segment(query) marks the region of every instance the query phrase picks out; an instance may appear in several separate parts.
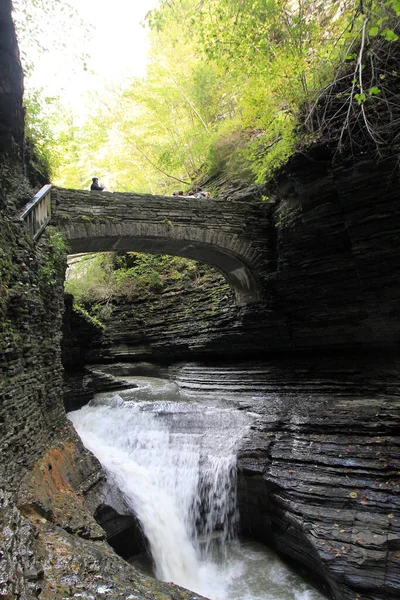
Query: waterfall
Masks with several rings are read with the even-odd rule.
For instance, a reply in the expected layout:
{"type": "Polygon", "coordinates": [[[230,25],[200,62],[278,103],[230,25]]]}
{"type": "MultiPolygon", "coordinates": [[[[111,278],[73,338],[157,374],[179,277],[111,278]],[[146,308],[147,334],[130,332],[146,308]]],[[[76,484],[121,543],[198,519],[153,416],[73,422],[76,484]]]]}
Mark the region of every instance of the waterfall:
{"type": "Polygon", "coordinates": [[[175,384],[156,379],[134,378],[136,388],[115,393],[100,394],[85,407],[68,415],[84,444],[102,463],[111,486],[119,489],[131,510],[138,518],[149,544],[157,578],[175,583],[213,600],[322,600],[322,596],[284,565],[273,552],[251,541],[239,544],[235,539],[238,520],[236,501],[236,450],[240,440],[250,425],[250,416],[220,399],[220,392],[194,397],[181,397],[175,384]]]}
{"type": "Polygon", "coordinates": [[[122,492],[127,503],[138,518],[149,543],[157,578],[173,582],[203,594],[209,593],[207,582],[212,562],[225,551],[227,542],[235,537],[238,516],[236,502],[236,449],[238,441],[246,430],[248,422],[244,414],[231,409],[206,406],[194,402],[148,401],[144,402],[124,401],[117,393],[111,397],[98,400],[69,415],[85,446],[93,452],[106,470],[109,481],[122,492]]]}

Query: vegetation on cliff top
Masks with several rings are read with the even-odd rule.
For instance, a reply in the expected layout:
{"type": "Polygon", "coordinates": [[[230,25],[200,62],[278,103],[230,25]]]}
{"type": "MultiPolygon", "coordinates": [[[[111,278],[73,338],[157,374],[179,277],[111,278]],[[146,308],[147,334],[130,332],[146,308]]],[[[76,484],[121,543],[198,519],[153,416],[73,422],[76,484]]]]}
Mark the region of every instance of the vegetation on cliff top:
{"type": "Polygon", "coordinates": [[[92,113],[78,125],[76,115],[66,113],[54,100],[47,103],[45,119],[43,103],[32,97],[28,104],[28,132],[40,148],[41,136],[51,140],[46,146],[54,172],[53,179],[66,187],[87,187],[92,173],[101,173],[109,189],[169,194],[176,186],[187,190],[201,174],[264,182],[290,155],[301,138],[303,143],[327,132],[333,120],[339,129],[339,150],[356,120],[376,145],[380,144],[379,126],[375,128],[374,113],[391,113],[398,102],[389,91],[398,71],[391,60],[388,68],[378,66],[397,44],[400,0],[349,0],[326,2],[315,0],[252,0],[244,3],[238,0],[161,0],[159,8],[151,11],[147,17],[152,43],[147,77],[132,80],[120,90],[105,89],[91,97],[92,113]],[[322,99],[332,97],[332,114],[327,115],[322,99]],[[342,107],[336,115],[336,100],[342,107]],[[345,73],[349,79],[340,87],[345,73]]]}

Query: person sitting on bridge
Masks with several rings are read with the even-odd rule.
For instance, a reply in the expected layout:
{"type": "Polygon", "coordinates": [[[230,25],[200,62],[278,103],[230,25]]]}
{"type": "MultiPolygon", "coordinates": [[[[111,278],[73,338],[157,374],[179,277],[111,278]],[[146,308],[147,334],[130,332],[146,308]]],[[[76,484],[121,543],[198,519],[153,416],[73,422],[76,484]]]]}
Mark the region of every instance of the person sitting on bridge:
{"type": "Polygon", "coordinates": [[[211,195],[210,192],[207,192],[199,188],[196,194],[196,197],[199,198],[210,198],[211,195]]]}
{"type": "Polygon", "coordinates": [[[92,183],[90,187],[90,190],[93,191],[102,191],[106,188],[104,186],[100,186],[98,181],[99,181],[97,177],[93,177],[92,179],[92,183]]]}

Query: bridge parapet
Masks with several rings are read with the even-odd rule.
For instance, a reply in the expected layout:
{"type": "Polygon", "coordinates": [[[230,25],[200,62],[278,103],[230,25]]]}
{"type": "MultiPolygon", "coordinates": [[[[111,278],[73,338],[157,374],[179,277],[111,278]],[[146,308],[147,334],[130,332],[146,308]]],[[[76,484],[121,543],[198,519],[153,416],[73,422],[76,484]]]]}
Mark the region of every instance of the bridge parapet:
{"type": "Polygon", "coordinates": [[[72,253],[120,250],[177,255],[210,264],[221,271],[233,287],[238,305],[243,305],[262,300],[261,283],[269,257],[267,239],[268,219],[261,203],[255,199],[225,200],[171,197],[124,193],[93,192],[52,188],[53,222],[60,230],[72,253]]]}

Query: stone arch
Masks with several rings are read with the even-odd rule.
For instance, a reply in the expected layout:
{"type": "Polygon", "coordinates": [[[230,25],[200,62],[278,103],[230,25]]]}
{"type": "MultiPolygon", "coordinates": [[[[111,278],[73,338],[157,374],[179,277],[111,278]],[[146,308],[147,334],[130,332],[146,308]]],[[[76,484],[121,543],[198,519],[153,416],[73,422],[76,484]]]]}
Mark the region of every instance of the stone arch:
{"type": "MultiPolygon", "coordinates": [[[[72,253],[107,251],[132,251],[180,256],[211,265],[223,274],[234,291],[237,305],[242,306],[260,301],[261,297],[259,281],[255,273],[256,266],[262,262],[263,258],[258,246],[247,230],[249,226],[246,220],[249,210],[246,206],[207,200],[200,205],[197,200],[115,193],[88,194],[84,191],[56,189],[55,221],[72,253]]],[[[252,222],[257,221],[251,213],[252,222]]]]}
{"type": "Polygon", "coordinates": [[[241,259],[226,248],[219,248],[200,241],[159,237],[147,237],[143,236],[125,237],[105,235],[101,237],[67,238],[68,245],[71,253],[119,251],[132,251],[157,254],[167,254],[184,257],[211,265],[224,275],[234,291],[237,305],[242,306],[260,301],[259,289],[256,280],[248,266],[241,259]]]}

